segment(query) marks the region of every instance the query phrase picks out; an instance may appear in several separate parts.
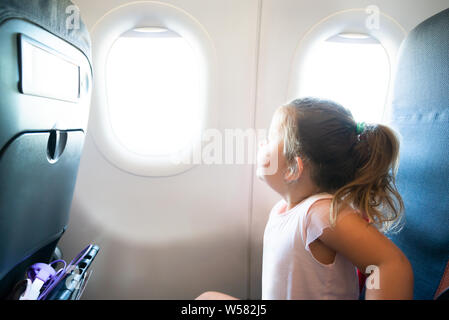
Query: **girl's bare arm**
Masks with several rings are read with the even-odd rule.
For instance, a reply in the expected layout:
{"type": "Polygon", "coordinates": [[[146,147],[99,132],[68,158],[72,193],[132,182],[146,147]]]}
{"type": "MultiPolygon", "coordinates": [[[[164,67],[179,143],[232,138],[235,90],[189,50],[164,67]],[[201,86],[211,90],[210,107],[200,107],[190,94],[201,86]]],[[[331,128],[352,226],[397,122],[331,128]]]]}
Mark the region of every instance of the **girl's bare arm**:
{"type": "Polygon", "coordinates": [[[366,299],[413,299],[413,273],[411,265],[406,257],[399,248],[384,235],[358,215],[354,213],[342,216],[341,219],[337,218],[337,222],[335,228],[327,228],[319,238],[325,245],[349,259],[360,271],[365,272],[369,266],[376,272],[379,280],[379,286],[373,285],[366,288],[366,299]]]}

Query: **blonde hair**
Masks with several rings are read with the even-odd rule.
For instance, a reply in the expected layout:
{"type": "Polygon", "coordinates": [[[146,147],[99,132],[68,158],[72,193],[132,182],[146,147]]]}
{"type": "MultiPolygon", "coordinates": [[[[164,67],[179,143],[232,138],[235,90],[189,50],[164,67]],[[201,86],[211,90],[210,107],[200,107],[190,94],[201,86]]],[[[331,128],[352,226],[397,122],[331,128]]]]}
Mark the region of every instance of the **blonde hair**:
{"type": "Polygon", "coordinates": [[[289,170],[293,172],[297,171],[295,157],[299,156],[311,169],[311,178],[321,191],[333,194],[330,211],[331,226],[335,226],[339,210],[348,205],[357,210],[360,214],[381,231],[394,231],[400,224],[404,207],[403,202],[395,184],[395,177],[399,161],[399,142],[393,130],[386,126],[378,124],[367,125],[363,132],[357,132],[357,124],[348,110],[333,102],[311,98],[304,98],[295,100],[277,110],[275,116],[284,144],[284,152],[289,170]]]}

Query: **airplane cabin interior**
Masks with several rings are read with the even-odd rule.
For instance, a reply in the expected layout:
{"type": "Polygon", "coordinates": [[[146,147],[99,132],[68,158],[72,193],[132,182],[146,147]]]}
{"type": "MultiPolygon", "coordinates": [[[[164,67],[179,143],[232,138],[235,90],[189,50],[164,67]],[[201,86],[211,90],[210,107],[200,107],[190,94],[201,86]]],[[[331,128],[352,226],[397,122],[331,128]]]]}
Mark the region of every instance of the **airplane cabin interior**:
{"type": "Polygon", "coordinates": [[[219,300],[319,300],[362,299],[448,300],[449,289],[449,0],[387,0],[149,0],[0,0],[0,299],[5,300],[219,300]],[[398,221],[398,230],[388,229],[398,221]]]}

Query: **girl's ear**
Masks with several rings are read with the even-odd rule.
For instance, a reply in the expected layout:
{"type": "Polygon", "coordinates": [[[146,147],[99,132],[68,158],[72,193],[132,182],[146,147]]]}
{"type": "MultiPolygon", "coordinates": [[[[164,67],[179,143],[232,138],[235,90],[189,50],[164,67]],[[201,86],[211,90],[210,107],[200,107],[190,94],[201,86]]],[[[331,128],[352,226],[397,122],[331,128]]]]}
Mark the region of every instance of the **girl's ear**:
{"type": "Polygon", "coordinates": [[[290,169],[285,175],[285,180],[288,182],[293,182],[297,180],[301,177],[303,170],[303,162],[301,158],[299,157],[295,157],[296,172],[290,168],[290,169]]]}

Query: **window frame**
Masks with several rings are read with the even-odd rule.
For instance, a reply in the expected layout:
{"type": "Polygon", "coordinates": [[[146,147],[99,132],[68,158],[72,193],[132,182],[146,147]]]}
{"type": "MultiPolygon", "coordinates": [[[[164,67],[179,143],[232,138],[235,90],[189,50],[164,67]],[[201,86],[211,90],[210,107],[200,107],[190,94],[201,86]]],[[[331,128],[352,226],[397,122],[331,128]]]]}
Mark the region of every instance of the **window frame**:
{"type": "Polygon", "coordinates": [[[149,177],[163,177],[177,175],[192,169],[196,164],[190,161],[195,153],[201,151],[201,134],[205,128],[216,126],[216,118],[212,117],[215,111],[217,97],[215,84],[216,72],[216,50],[210,37],[203,26],[192,16],[183,10],[170,4],[155,2],[138,2],[127,4],[114,8],[98,20],[91,30],[94,73],[94,88],[92,94],[92,106],[89,124],[89,131],[96,147],[107,161],[117,168],[130,174],[149,177]],[[127,31],[142,27],[161,27],[173,31],[186,40],[191,46],[199,60],[199,91],[200,113],[202,117],[193,146],[188,150],[184,150],[177,155],[151,156],[139,155],[129,150],[118,141],[113,130],[108,112],[108,100],[106,82],[106,69],[107,57],[112,46],[116,39],[127,31]]]}
{"type": "Polygon", "coordinates": [[[369,28],[366,22],[370,17],[370,13],[364,8],[355,8],[336,12],[324,18],[311,27],[304,35],[300,36],[299,40],[294,52],[290,70],[286,101],[290,101],[304,95],[301,91],[302,85],[300,84],[306,80],[302,72],[309,53],[315,46],[318,42],[325,41],[330,38],[339,34],[346,33],[356,33],[365,34],[377,40],[383,47],[387,54],[390,66],[390,78],[382,118],[382,122],[387,122],[389,117],[391,101],[392,83],[394,83],[396,64],[396,58],[402,42],[406,35],[405,29],[392,17],[379,10],[378,15],[378,25],[374,28],[369,28]]]}

